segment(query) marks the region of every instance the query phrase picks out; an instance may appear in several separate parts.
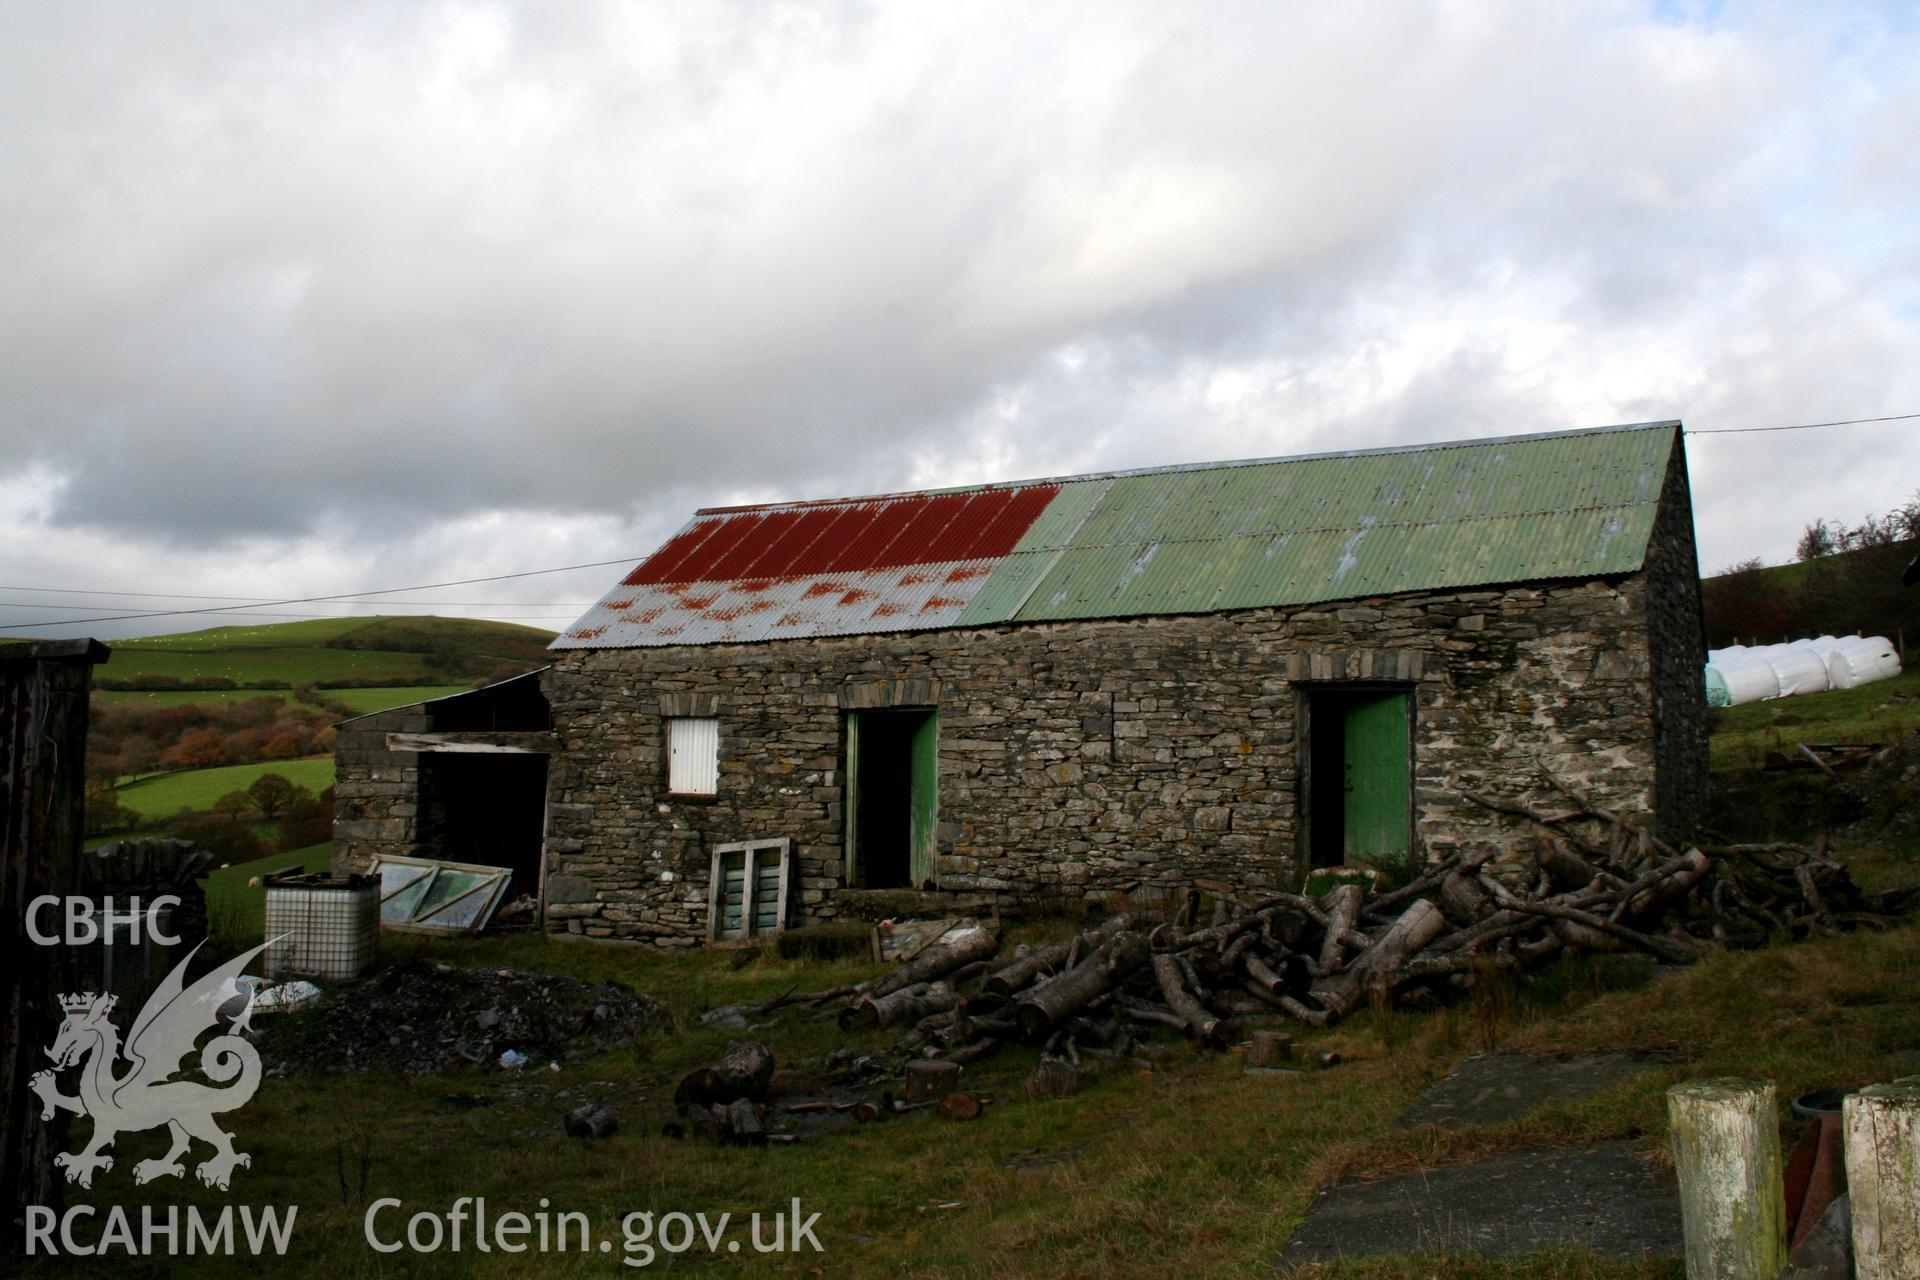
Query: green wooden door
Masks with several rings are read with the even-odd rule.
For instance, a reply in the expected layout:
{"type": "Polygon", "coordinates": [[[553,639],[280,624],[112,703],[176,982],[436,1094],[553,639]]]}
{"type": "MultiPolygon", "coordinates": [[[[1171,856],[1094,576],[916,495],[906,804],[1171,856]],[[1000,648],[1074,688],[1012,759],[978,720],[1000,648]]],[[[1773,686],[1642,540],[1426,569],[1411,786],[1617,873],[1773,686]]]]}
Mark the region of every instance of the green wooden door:
{"type": "Polygon", "coordinates": [[[1383,866],[1404,865],[1410,851],[1408,699],[1404,693],[1394,692],[1354,700],[1347,706],[1344,719],[1344,852],[1347,862],[1383,866]]]}
{"type": "Polygon", "coordinates": [[[847,884],[864,888],[898,885],[902,875],[913,888],[933,879],[938,811],[938,711],[910,709],[847,713],[845,840],[847,884]],[[863,808],[878,805],[877,826],[869,822],[866,836],[876,847],[867,849],[861,839],[863,808]],[[869,747],[880,755],[863,770],[862,761],[869,747]],[[904,866],[899,859],[902,842],[906,853],[904,866]],[[898,752],[905,756],[904,769],[899,768],[898,752]]]}
{"type": "Polygon", "coordinates": [[[910,851],[912,884],[917,887],[933,879],[935,839],[938,809],[937,770],[938,712],[929,710],[915,726],[912,738],[912,755],[911,836],[910,851]]]}
{"type": "Polygon", "coordinates": [[[846,718],[845,784],[843,810],[845,857],[845,884],[850,887],[857,887],[862,883],[859,866],[858,825],[860,719],[857,714],[849,713],[846,718]]]}

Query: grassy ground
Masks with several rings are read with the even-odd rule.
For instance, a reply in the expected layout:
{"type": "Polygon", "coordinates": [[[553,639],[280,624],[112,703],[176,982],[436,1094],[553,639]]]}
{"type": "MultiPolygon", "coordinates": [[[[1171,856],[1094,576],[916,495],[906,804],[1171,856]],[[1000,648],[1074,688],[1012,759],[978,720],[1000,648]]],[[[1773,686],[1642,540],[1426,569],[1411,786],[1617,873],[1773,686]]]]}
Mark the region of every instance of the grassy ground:
{"type": "MultiPolygon", "coordinates": [[[[1334,1178],[1405,1172],[1542,1142],[1629,1139],[1656,1165],[1667,1164],[1663,1090],[1679,1079],[1727,1073],[1772,1077],[1786,1098],[1808,1089],[1888,1078],[1892,1051],[1920,1046],[1920,930],[1913,928],[1713,958],[1694,970],[1656,978],[1642,962],[1609,958],[1565,964],[1455,1008],[1424,1014],[1366,1014],[1331,1032],[1301,1035],[1301,1049],[1338,1048],[1344,1065],[1289,1077],[1248,1079],[1233,1056],[1204,1053],[1173,1040],[1157,1069],[1116,1072],[1070,1102],[1018,1101],[1033,1051],[1009,1048],[969,1069],[971,1085],[1001,1100],[977,1123],[960,1127],[923,1113],[780,1149],[719,1149],[658,1137],[673,1080],[737,1036],[699,1025],[697,1011],[712,1004],[765,999],[795,982],[823,986],[872,972],[852,962],[762,960],[736,973],[720,952],[673,956],[526,938],[384,942],[387,956],[419,953],[459,966],[510,966],[624,980],[667,1001],[669,1021],[625,1049],[527,1078],[483,1071],[428,1078],[270,1079],[232,1125],[254,1165],[240,1174],[245,1203],[301,1205],[294,1250],[271,1275],[611,1275],[613,1260],[601,1255],[373,1255],[361,1238],[362,1207],[381,1195],[401,1198],[405,1215],[477,1194],[494,1208],[580,1210],[619,1247],[616,1223],[627,1212],[768,1212],[799,1196],[826,1251],[789,1262],[695,1252],[653,1264],[676,1273],[748,1269],[779,1274],[972,1276],[1134,1276],[1255,1274],[1272,1264],[1318,1188],[1334,1178]],[[1674,1065],[1587,1101],[1556,1105],[1516,1123],[1462,1132],[1390,1129],[1392,1118],[1463,1057],[1491,1046],[1546,1051],[1636,1047],[1674,1053],[1674,1065]],[[622,1132],[596,1144],[562,1137],[557,1117],[580,1097],[610,1099],[622,1113],[622,1132]]],[[[1563,1251],[1495,1262],[1468,1256],[1368,1260],[1309,1270],[1317,1277],[1676,1277],[1677,1262],[1617,1263],[1563,1251]]],[[[841,1043],[879,1052],[889,1034],[846,1035],[800,1010],[758,1031],[784,1063],[804,1068],[841,1043]]],[[[187,1184],[138,1189],[112,1175],[95,1201],[220,1204],[224,1197],[187,1184]]],[[[195,1265],[210,1276],[253,1275],[252,1262],[213,1258],[195,1265]]],[[[149,1136],[121,1138],[122,1162],[149,1154],[149,1136]]]]}
{"type": "MultiPolygon", "coordinates": [[[[153,691],[123,690],[95,690],[91,697],[108,706],[174,707],[178,706],[236,704],[264,696],[279,697],[296,707],[291,690],[247,688],[230,690],[175,690],[153,691]]],[[[327,701],[345,703],[356,715],[468,691],[470,684],[436,684],[354,689],[322,689],[316,694],[327,701]]]]}
{"type": "Polygon", "coordinates": [[[1851,689],[1796,696],[1714,710],[1711,749],[1716,772],[1761,767],[1770,751],[1792,756],[1798,743],[1889,743],[1920,729],[1920,666],[1893,679],[1851,689]]]}
{"type": "MultiPolygon", "coordinates": [[[[1784,1101],[1801,1092],[1910,1074],[1891,1054],[1920,1049],[1920,920],[1893,930],[1714,956],[1694,968],[1664,974],[1639,957],[1585,956],[1487,987],[1463,1003],[1427,1013],[1368,1011],[1325,1033],[1299,1028],[1298,1050],[1338,1049],[1343,1065],[1289,1076],[1249,1079],[1235,1056],[1204,1052],[1168,1036],[1154,1069],[1122,1068],[1068,1101],[1025,1103],[1018,1086],[1035,1053],[1008,1047],[968,1068],[968,1085],[999,1100],[980,1121],[962,1126],[922,1113],[774,1149],[717,1148],[659,1137],[676,1078],[715,1059],[735,1034],[701,1025],[700,1010],[852,981],[875,971],[861,962],[762,958],[736,971],[727,953],[662,954],[523,936],[459,939],[383,938],[383,959],[419,954],[454,966],[511,967],[622,981],[663,1001],[668,1017],[623,1049],[525,1077],[487,1070],[420,1078],[269,1079],[229,1124],[253,1159],[230,1198],[186,1182],[135,1188],[123,1170],[161,1146],[153,1134],[122,1137],[117,1166],[87,1203],[300,1205],[293,1250],[285,1260],[195,1259],[195,1273],[210,1276],[603,1276],[621,1272],[623,1214],[772,1212],[799,1197],[826,1252],[787,1258],[697,1251],[652,1259],[652,1269],[701,1274],[1137,1277],[1265,1274],[1320,1188],[1333,1181],[1411,1172],[1541,1143],[1626,1139],[1655,1168],[1670,1171],[1663,1091],[1678,1080],[1725,1074],[1771,1078],[1784,1101]],[[1428,1086],[1471,1054],[1495,1048],[1541,1052],[1636,1048],[1670,1054],[1670,1065],[1584,1101],[1555,1104],[1516,1122],[1461,1131],[1392,1129],[1392,1121],[1428,1086]],[[611,1254],[373,1253],[361,1233],[366,1205],[388,1195],[406,1206],[380,1220],[391,1236],[414,1211],[444,1212],[461,1196],[484,1196],[491,1211],[583,1211],[611,1254]],[[564,1138],[558,1117],[583,1098],[613,1102],[622,1130],[598,1143],[564,1138]]],[[[1449,1254],[1367,1259],[1303,1270],[1316,1279],[1680,1280],[1677,1260],[1619,1263],[1557,1250],[1514,1260],[1449,1254]]],[[[785,1066],[817,1070],[833,1048],[886,1052],[891,1033],[850,1033],[793,1008],[754,1029],[785,1066]]],[[[1880,887],[1920,879],[1920,863],[1843,835],[1837,850],[1880,887]]],[[[1848,694],[1799,699],[1808,737],[1826,741],[1861,711],[1848,694]]],[[[221,913],[259,913],[235,888],[257,869],[233,867],[210,889],[221,913]]],[[[1058,922],[1012,929],[1004,947],[1065,932],[1058,922]]],[[[1721,750],[1720,786],[1749,774],[1721,750]]],[[[1722,732],[1754,733],[1743,717],[1728,717],[1722,732]]],[[[1869,708],[1877,729],[1900,703],[1869,708]]],[[[85,1274],[56,1265],[29,1274],[85,1274]]]]}
{"type": "Polygon", "coordinates": [[[1820,831],[1832,832],[1848,852],[1852,872],[1863,887],[1879,891],[1908,881],[1920,856],[1920,822],[1901,816],[1920,802],[1912,784],[1873,778],[1873,771],[1848,767],[1831,776],[1813,768],[1768,771],[1762,766],[1771,752],[1794,760],[1798,743],[1912,743],[1920,727],[1920,669],[1853,690],[1831,691],[1713,711],[1713,792],[1707,817],[1715,835],[1738,840],[1810,839],[1820,831]]]}
{"type": "Polygon", "coordinates": [[[224,793],[245,789],[264,773],[275,772],[316,793],[334,784],[334,762],[331,755],[292,760],[192,770],[156,776],[120,787],[117,794],[122,803],[148,821],[164,819],[187,809],[208,810],[224,793]]]}
{"type": "Polygon", "coordinates": [[[202,880],[207,902],[209,931],[232,952],[242,950],[261,941],[264,919],[264,888],[249,886],[248,881],[268,873],[297,868],[318,873],[331,868],[331,844],[321,844],[270,855],[245,863],[225,867],[202,880]]]}

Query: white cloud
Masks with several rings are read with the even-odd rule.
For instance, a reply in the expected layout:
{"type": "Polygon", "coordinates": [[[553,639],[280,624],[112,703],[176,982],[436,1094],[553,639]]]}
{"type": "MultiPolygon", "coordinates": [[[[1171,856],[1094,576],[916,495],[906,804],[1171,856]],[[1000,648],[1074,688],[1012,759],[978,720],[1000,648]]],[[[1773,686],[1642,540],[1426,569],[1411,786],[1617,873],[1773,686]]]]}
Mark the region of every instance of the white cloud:
{"type": "MultiPolygon", "coordinates": [[[[1683,416],[1695,427],[1761,425],[1919,409],[1920,257],[1911,226],[1915,38],[1867,9],[1737,9],[1689,23],[1628,4],[1514,3],[1465,6],[1195,5],[756,6],[64,6],[16,16],[0,57],[0,270],[0,491],[41,495],[7,507],[0,572],[46,585],[253,584],[273,596],[368,585],[368,564],[425,581],[643,550],[698,505],[1683,416]]],[[[1920,436],[1898,428],[1698,440],[1692,451],[1704,562],[1784,556],[1804,522],[1899,501],[1920,457],[1920,436]]]]}

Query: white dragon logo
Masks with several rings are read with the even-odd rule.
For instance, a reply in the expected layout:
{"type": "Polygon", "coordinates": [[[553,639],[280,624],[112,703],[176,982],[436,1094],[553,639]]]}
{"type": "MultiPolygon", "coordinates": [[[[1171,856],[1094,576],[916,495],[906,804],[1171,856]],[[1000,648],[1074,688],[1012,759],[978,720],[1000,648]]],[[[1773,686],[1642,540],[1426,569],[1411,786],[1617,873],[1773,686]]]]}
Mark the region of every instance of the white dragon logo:
{"type": "Polygon", "coordinates": [[[105,1151],[120,1133],[169,1126],[173,1145],[163,1158],[143,1160],[134,1166],[135,1183],[143,1184],[161,1176],[183,1176],[181,1159],[195,1137],[213,1146],[216,1153],[195,1169],[201,1182],[225,1191],[235,1167],[251,1165],[250,1155],[234,1151],[231,1137],[214,1123],[213,1116],[239,1108],[253,1097],[262,1075],[258,1051],[236,1032],[248,1023],[245,1008],[229,1031],[206,1043],[197,1062],[202,1073],[223,1088],[172,1078],[203,1033],[217,1024],[216,1011],[239,991],[235,979],[265,943],[220,966],[186,988],[183,979],[193,951],[174,968],[144,1004],[122,1048],[117,1030],[108,1019],[117,999],[110,995],[68,995],[60,1001],[67,1014],[52,1047],[46,1051],[56,1066],[33,1075],[29,1087],[42,1099],[42,1119],[52,1119],[57,1108],[92,1117],[94,1132],[83,1150],[54,1157],[69,1181],[88,1188],[95,1170],[111,1170],[113,1160],[105,1151]],[[57,1092],[56,1073],[81,1064],[77,1097],[57,1092]],[[130,1066],[123,1075],[114,1074],[122,1056],[130,1066]]]}

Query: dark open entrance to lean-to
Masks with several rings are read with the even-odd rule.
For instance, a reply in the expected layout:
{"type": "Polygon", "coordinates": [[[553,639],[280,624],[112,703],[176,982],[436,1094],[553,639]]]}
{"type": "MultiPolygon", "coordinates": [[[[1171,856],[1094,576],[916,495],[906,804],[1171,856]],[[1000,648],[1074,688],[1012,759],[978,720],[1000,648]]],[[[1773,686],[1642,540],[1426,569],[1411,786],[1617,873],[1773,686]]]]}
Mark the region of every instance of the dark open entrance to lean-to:
{"type": "Polygon", "coordinates": [[[553,727],[549,708],[536,671],[476,690],[423,704],[432,730],[425,738],[442,740],[419,751],[419,806],[413,856],[444,861],[507,868],[513,873],[508,901],[523,894],[539,899],[546,806],[547,755],[494,736],[545,733],[553,727]]]}
{"type": "Polygon", "coordinates": [[[862,889],[925,887],[932,885],[934,826],[937,819],[937,712],[929,708],[851,712],[848,716],[848,882],[862,889]]]}
{"type": "Polygon", "coordinates": [[[425,752],[421,754],[420,855],[447,861],[509,868],[513,872],[509,900],[523,893],[538,897],[545,811],[547,755],[538,753],[425,752]]]}
{"type": "Polygon", "coordinates": [[[1406,867],[1411,851],[1411,752],[1412,702],[1408,689],[1391,686],[1342,686],[1308,691],[1303,700],[1303,807],[1308,861],[1311,867],[1362,865],[1391,871],[1406,867]]]}

